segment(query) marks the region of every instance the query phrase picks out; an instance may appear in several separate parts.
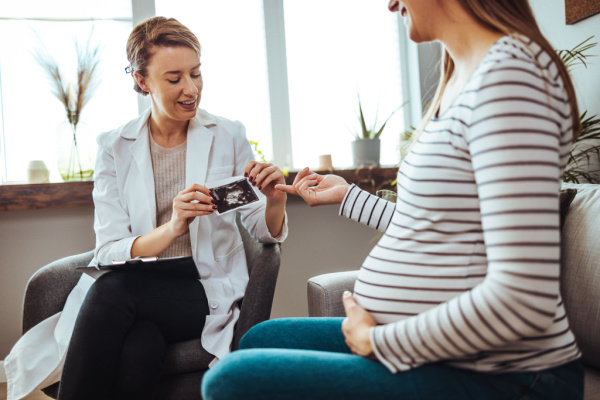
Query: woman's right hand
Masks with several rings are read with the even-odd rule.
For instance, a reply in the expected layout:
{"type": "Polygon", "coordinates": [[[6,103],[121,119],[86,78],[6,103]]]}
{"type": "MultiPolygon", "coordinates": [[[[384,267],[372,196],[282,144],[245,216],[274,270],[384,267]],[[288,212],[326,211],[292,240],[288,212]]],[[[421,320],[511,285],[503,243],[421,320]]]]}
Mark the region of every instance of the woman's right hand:
{"type": "Polygon", "coordinates": [[[340,204],[344,198],[350,185],[343,178],[336,175],[320,175],[310,171],[307,167],[298,173],[292,185],[284,185],[280,184],[275,186],[276,189],[293,195],[297,195],[303,198],[311,207],[321,205],[336,204],[340,204]]]}
{"type": "Polygon", "coordinates": [[[195,184],[178,193],[173,202],[173,212],[170,224],[171,231],[175,237],[179,237],[187,232],[190,223],[198,216],[209,215],[213,213],[217,208],[208,188],[198,184],[195,184]]]}

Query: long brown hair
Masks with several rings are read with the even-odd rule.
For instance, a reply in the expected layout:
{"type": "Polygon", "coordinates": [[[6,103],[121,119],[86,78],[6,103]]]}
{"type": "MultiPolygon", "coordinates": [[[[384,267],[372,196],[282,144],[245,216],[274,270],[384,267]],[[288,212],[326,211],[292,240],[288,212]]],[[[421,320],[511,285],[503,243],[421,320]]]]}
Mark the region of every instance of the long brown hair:
{"type": "MultiPolygon", "coordinates": [[[[573,128],[573,140],[580,134],[581,125],[575,90],[566,67],[556,52],[541,32],[532,11],[528,0],[458,0],[464,9],[468,12],[481,24],[493,30],[510,36],[523,35],[534,41],[551,57],[558,69],[570,103],[573,128]]],[[[443,49],[440,80],[437,89],[430,106],[424,117],[424,122],[421,126],[421,130],[432,117],[440,105],[443,92],[455,68],[454,62],[447,50],[443,49]]]]}

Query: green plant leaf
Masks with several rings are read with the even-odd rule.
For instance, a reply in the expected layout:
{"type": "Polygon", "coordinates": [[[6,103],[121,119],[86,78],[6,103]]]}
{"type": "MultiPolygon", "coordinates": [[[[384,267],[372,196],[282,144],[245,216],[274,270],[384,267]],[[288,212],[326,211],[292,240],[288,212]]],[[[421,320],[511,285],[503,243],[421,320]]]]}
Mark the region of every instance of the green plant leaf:
{"type": "Polygon", "coordinates": [[[360,120],[362,132],[362,139],[366,139],[370,138],[370,134],[371,132],[367,129],[365,120],[360,99],[360,96],[358,96],[359,108],[360,116],[360,120]]]}
{"type": "Polygon", "coordinates": [[[582,64],[587,68],[586,59],[589,57],[595,57],[595,55],[587,53],[589,50],[598,45],[597,41],[593,43],[587,43],[595,36],[591,36],[582,42],[577,45],[572,49],[568,50],[560,50],[556,52],[562,60],[566,67],[569,72],[575,65],[582,64]]]}
{"type": "MultiPolygon", "coordinates": [[[[408,103],[408,101],[405,101],[395,110],[392,112],[384,122],[380,129],[374,134],[373,138],[377,139],[378,138],[379,138],[383,131],[387,123],[392,116],[408,103]]],[[[375,131],[375,126],[374,129],[375,131]]]]}
{"type": "MultiPolygon", "coordinates": [[[[591,183],[595,183],[599,180],[589,170],[589,166],[592,156],[600,157],[600,118],[596,115],[588,117],[586,110],[580,115],[581,129],[579,136],[573,141],[566,166],[562,178],[564,182],[570,182],[579,183],[584,180],[591,183]]],[[[587,67],[586,61],[588,57],[594,57],[595,55],[588,52],[599,44],[595,42],[591,43],[589,42],[595,36],[591,36],[570,50],[561,50],[556,52],[564,63],[569,72],[575,65],[582,64],[587,67]]]]}
{"type": "Polygon", "coordinates": [[[377,129],[376,124],[377,118],[377,114],[376,114],[372,128],[370,129],[367,128],[367,124],[365,120],[360,99],[360,95],[358,95],[359,107],[359,119],[361,127],[362,132],[355,134],[357,140],[366,139],[378,139],[381,135],[387,123],[393,115],[397,112],[408,103],[408,100],[403,102],[399,107],[390,114],[379,129],[377,129]]]}

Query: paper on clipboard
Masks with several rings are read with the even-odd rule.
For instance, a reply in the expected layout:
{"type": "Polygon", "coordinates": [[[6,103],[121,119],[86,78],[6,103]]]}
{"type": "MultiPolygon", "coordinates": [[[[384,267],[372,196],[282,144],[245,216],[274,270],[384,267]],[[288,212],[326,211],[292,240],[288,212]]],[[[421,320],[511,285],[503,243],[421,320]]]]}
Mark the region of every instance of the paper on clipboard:
{"type": "Polygon", "coordinates": [[[164,274],[191,279],[200,279],[200,276],[192,257],[184,256],[178,257],[170,257],[166,258],[152,257],[139,257],[123,260],[116,260],[108,264],[102,264],[79,267],[77,269],[91,276],[96,279],[108,272],[116,270],[138,271],[139,273],[150,272],[164,274]]]}

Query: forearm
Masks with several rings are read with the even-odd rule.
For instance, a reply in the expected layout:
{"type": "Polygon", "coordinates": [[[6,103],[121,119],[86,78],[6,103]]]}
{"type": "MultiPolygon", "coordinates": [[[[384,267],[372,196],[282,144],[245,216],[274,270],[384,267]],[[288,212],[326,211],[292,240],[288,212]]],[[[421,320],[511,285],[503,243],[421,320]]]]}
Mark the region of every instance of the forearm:
{"type": "Polygon", "coordinates": [[[178,237],[171,228],[170,223],[167,223],[137,238],[134,242],[131,249],[131,257],[157,256],[162,252],[178,237]]]}
{"type": "Polygon", "coordinates": [[[395,205],[394,203],[387,201],[360,189],[356,185],[351,185],[344,198],[340,207],[339,214],[346,217],[381,231],[385,231],[390,223],[394,213],[395,205]]]}
{"type": "Polygon", "coordinates": [[[271,198],[267,198],[267,203],[265,213],[265,218],[267,226],[269,232],[273,238],[277,238],[281,233],[285,218],[285,214],[286,196],[281,200],[275,200],[271,198]]]}

